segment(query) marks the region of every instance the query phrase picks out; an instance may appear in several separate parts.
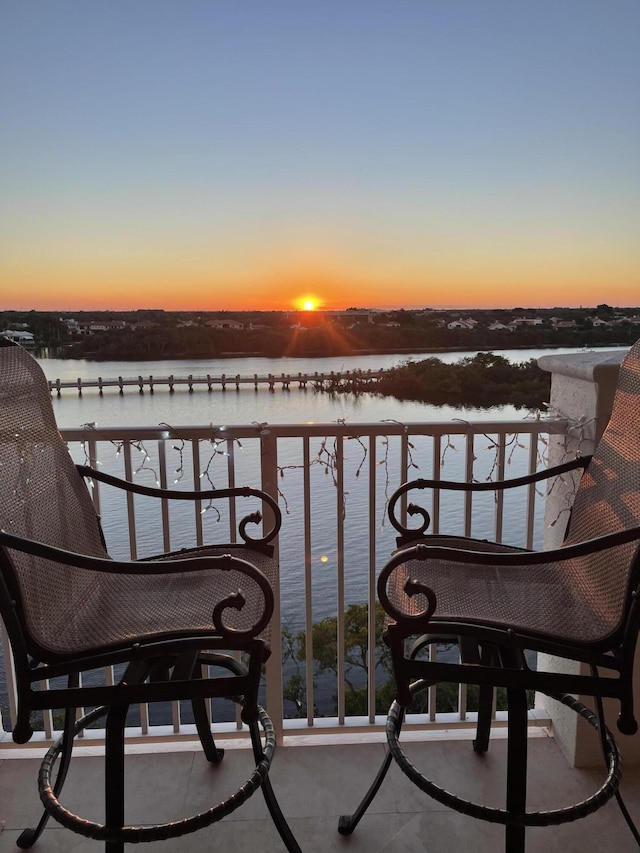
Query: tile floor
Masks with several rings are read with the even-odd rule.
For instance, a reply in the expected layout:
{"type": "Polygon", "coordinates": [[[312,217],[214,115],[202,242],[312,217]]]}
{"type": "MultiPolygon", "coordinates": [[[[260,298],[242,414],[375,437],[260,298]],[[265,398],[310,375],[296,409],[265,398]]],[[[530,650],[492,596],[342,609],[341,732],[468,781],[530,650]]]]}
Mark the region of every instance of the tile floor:
{"type": "MultiPolygon", "coordinates": [[[[455,813],[420,792],[395,767],[353,836],[346,838],[337,833],[338,815],[353,809],[374,775],[385,748],[381,742],[333,743],[283,746],[277,750],[270,774],[274,789],[304,853],[465,853],[495,853],[504,849],[504,828],[455,813]]],[[[229,748],[220,768],[208,765],[198,750],[184,748],[180,751],[136,754],[127,758],[128,823],[147,823],[172,820],[206,809],[223,798],[251,767],[251,751],[245,748],[229,748]]],[[[468,799],[479,798],[487,805],[503,806],[506,741],[495,738],[486,756],[475,755],[467,739],[418,740],[405,743],[406,753],[438,783],[468,799]]],[[[260,792],[233,814],[213,826],[180,839],[135,846],[139,853],[196,851],[256,851],[263,853],[281,853],[285,849],[270,820],[260,792]]],[[[624,853],[638,849],[613,800],[592,816],[557,827],[536,828],[527,830],[527,853],[583,853],[589,851],[624,853]]],[[[545,735],[530,739],[529,768],[529,809],[558,808],[593,793],[604,774],[596,770],[575,770],[568,765],[553,739],[545,735]]],[[[36,784],[38,759],[0,758],[0,853],[17,850],[16,841],[23,827],[32,824],[40,812],[36,784]]],[[[64,791],[63,804],[85,817],[100,821],[102,760],[96,755],[75,757],[64,791]]],[[[85,852],[102,850],[104,845],[81,837],[51,822],[34,849],[35,853],[85,852]]],[[[622,790],[631,815],[640,822],[640,768],[624,771],[622,790]]]]}

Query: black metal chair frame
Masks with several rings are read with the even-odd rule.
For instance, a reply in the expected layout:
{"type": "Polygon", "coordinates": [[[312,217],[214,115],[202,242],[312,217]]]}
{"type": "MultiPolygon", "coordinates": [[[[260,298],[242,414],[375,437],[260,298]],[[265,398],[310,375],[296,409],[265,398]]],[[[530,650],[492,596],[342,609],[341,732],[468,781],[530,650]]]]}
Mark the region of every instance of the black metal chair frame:
{"type": "Polygon", "coordinates": [[[602,698],[619,699],[618,731],[633,736],[638,728],[633,709],[633,663],[640,621],[640,557],[637,553],[630,572],[627,614],[617,633],[600,644],[581,645],[555,641],[549,637],[479,622],[438,618],[436,592],[408,575],[403,590],[408,599],[421,596],[420,614],[410,615],[398,608],[388,594],[390,578],[410,560],[427,562],[439,558],[459,564],[462,582],[465,564],[496,566],[524,566],[561,561],[611,548],[624,543],[640,541],[640,525],[546,553],[514,549],[511,553],[482,552],[474,549],[475,540],[467,539],[467,550],[445,546],[450,537],[427,534],[431,516],[423,507],[409,503],[405,513],[422,518],[418,527],[411,529],[398,520],[397,507],[411,490],[446,489],[475,492],[500,490],[526,485],[588,467],[592,457],[586,456],[527,476],[499,482],[467,483],[420,479],[403,484],[389,500],[389,519],[398,533],[398,549],[378,577],[377,594],[387,616],[384,640],[391,652],[397,694],[388,714],[386,732],[389,749],[378,773],[355,812],[339,819],[338,831],[345,836],[352,833],[376,795],[393,760],[417,787],[443,804],[475,818],[505,825],[506,853],[519,853],[525,849],[525,827],[561,824],[591,814],[615,796],[639,847],[640,838],[618,791],[621,774],[620,755],[613,734],[605,727],[602,698]],[[466,801],[433,783],[408,760],[399,743],[405,712],[418,692],[439,682],[479,685],[479,708],[474,749],[478,754],[488,750],[491,725],[494,687],[506,687],[508,719],[507,796],[505,810],[466,801]],[[606,779],[595,793],[583,801],[564,808],[540,812],[526,812],[527,727],[528,723],[526,690],[539,691],[565,704],[598,731],[607,769],[606,779]],[[589,675],[536,671],[528,665],[525,651],[542,652],[590,665],[589,675]],[[460,663],[418,658],[421,651],[433,642],[458,643],[460,663]],[[594,714],[570,694],[594,696],[598,714],[594,714]]]}
{"type": "Polygon", "coordinates": [[[274,608],[274,589],[266,576],[250,558],[273,560],[273,541],[280,530],[281,516],[278,505],[266,492],[248,487],[181,492],[132,484],[86,466],[76,466],[80,490],[84,490],[83,477],[163,500],[201,501],[247,498],[261,501],[270,522],[263,535],[249,535],[249,525],[261,525],[262,512],[252,512],[237,524],[242,542],[190,549],[148,560],[118,561],[105,557],[76,553],[0,529],[0,611],[11,645],[17,697],[17,718],[12,734],[15,743],[27,743],[33,735],[31,713],[64,710],[64,729],[43,760],[38,778],[39,793],[45,810],[37,826],[23,831],[17,842],[22,849],[34,845],[50,817],[83,836],[104,841],[107,853],[123,853],[124,843],[170,839],[208,826],[240,807],[259,787],[287,851],[301,852],[277,802],[268,774],[276,744],[273,724],[257,700],[263,666],[270,654],[267,635],[274,608]],[[212,588],[211,626],[205,630],[151,631],[108,645],[61,653],[38,644],[27,622],[24,594],[14,561],[25,554],[53,565],[72,567],[95,578],[102,573],[144,576],[150,581],[170,573],[186,580],[206,571],[221,578],[240,576],[254,599],[251,614],[241,615],[247,601],[242,589],[216,596],[212,588]],[[214,741],[206,700],[228,698],[241,705],[241,720],[248,726],[256,767],[244,784],[222,802],[200,814],[154,826],[126,826],[125,818],[124,754],[126,718],[130,705],[190,700],[196,728],[207,761],[218,764],[225,753],[214,741]],[[94,823],[68,811],[59,801],[71,758],[75,737],[90,724],[105,716],[105,824],[94,823]],[[124,671],[115,684],[83,684],[83,674],[115,665],[124,671]],[[52,784],[52,769],[57,762],[57,776],[52,784]],[[90,709],[77,720],[79,709],[90,709]]]}
{"type": "MultiPolygon", "coordinates": [[[[221,570],[240,569],[258,582],[265,595],[264,617],[249,630],[241,633],[225,625],[224,610],[243,606],[241,597],[221,602],[212,613],[211,635],[154,640],[77,658],[43,661],[29,652],[21,622],[18,590],[10,590],[0,578],[0,605],[13,652],[18,700],[17,721],[12,734],[17,743],[26,743],[33,735],[30,718],[33,711],[65,709],[63,735],[51,746],[40,768],[38,787],[45,810],[37,828],[24,830],[17,843],[23,849],[36,843],[50,815],[67,828],[91,838],[105,841],[105,851],[121,853],[125,842],[165,840],[204,828],[231,813],[260,787],[279,833],[289,851],[300,851],[275,797],[268,775],[276,744],[273,727],[267,713],[257,704],[262,666],[269,656],[269,648],[259,636],[273,613],[273,590],[262,573],[246,561],[234,556],[230,545],[228,555],[185,558],[178,557],[180,571],[187,573],[213,566],[221,570]],[[256,767],[249,779],[223,802],[198,815],[156,826],[124,826],[124,728],[130,704],[190,700],[197,730],[207,760],[217,764],[223,759],[224,750],[216,747],[206,709],[206,700],[214,698],[234,698],[240,702],[242,719],[249,727],[256,767]],[[58,801],[68,770],[75,736],[88,725],[106,715],[105,780],[106,817],[104,826],[68,812],[58,801]],[[81,673],[122,664],[127,665],[119,681],[111,686],[79,686],[81,673]],[[33,687],[63,676],[68,686],[44,689],[33,687]],[[211,667],[227,673],[221,677],[202,677],[202,667],[211,667]],[[99,706],[76,721],[76,709],[99,706]],[[52,767],[59,756],[60,760],[55,783],[51,784],[52,767]],[[265,733],[266,745],[261,744],[259,725],[265,733]],[[229,652],[242,652],[242,662],[229,652]]],[[[175,561],[118,562],[88,558],[0,532],[0,563],[4,567],[7,551],[20,551],[92,571],[120,571],[152,574],[175,570],[175,561]]],[[[155,490],[123,482],[122,488],[163,498],[177,497],[168,490],[155,490]]],[[[81,465],[81,472],[110,483],[114,478],[81,465]]],[[[206,500],[233,490],[215,492],[198,491],[197,499],[206,500]]],[[[262,551],[276,529],[257,545],[262,551]]],[[[257,517],[243,518],[242,528],[257,517]]],[[[182,492],[178,499],[189,499],[189,493],[182,492]]]]}

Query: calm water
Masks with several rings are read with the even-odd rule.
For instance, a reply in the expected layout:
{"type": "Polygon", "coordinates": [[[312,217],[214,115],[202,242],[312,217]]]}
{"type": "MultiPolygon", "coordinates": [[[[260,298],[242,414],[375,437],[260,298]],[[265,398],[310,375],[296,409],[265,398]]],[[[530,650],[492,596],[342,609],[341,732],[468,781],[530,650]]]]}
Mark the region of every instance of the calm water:
{"type": "MultiPolygon", "coordinates": [[[[352,423],[375,422],[391,418],[406,422],[430,420],[444,421],[459,417],[488,420],[522,418],[527,412],[506,406],[485,410],[463,410],[377,397],[373,395],[330,395],[292,387],[288,392],[278,388],[273,392],[246,386],[239,391],[217,388],[210,392],[199,386],[191,394],[183,386],[170,395],[168,388],[159,388],[141,395],[135,388],[128,388],[121,396],[115,388],[105,390],[102,397],[93,389],[85,390],[81,399],[71,388],[52,398],[56,416],[60,427],[74,427],[93,420],[101,426],[128,425],[154,425],[163,422],[175,425],[194,424],[244,424],[256,421],[269,423],[330,422],[345,419],[352,423]]],[[[411,355],[380,355],[308,359],[286,358],[281,359],[251,358],[199,360],[173,360],[142,362],[99,362],[83,360],[40,359],[40,363],[48,379],[75,380],[79,377],[86,381],[107,378],[148,376],[227,375],[279,374],[389,368],[410,360],[418,361],[429,356],[423,353],[411,355]]],[[[531,349],[495,351],[516,363],[547,354],[550,350],[531,349]]],[[[451,363],[476,352],[437,354],[441,360],[451,363]]],[[[558,353],[580,351],[575,348],[552,350],[558,353]]]]}

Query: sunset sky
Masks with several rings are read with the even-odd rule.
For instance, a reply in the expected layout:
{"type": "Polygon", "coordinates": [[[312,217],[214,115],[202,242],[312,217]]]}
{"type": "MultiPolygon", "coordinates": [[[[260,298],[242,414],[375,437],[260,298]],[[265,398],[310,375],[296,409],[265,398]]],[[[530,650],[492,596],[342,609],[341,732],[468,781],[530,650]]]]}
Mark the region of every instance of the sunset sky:
{"type": "Polygon", "coordinates": [[[379,307],[634,305],[640,304],[640,2],[636,0],[1,0],[0,5],[0,309],[60,310],[163,308],[170,310],[288,309],[298,299],[315,297],[322,308],[379,307]]]}

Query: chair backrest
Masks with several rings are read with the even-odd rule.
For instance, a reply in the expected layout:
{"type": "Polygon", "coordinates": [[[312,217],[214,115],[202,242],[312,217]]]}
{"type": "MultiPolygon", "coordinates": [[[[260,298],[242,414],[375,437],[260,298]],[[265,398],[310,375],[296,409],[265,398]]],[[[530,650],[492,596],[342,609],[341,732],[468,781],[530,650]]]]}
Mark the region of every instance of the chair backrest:
{"type": "MultiPolygon", "coordinates": [[[[84,482],[80,476],[57,429],[47,381],[37,361],[20,346],[0,340],[0,528],[11,534],[90,556],[107,557],[94,507],[84,482]]],[[[13,551],[1,555],[1,568],[11,596],[18,598],[28,632],[37,642],[56,629],[51,623],[57,613],[65,620],[74,610],[74,602],[79,606],[89,591],[88,586],[100,583],[99,573],[80,573],[76,569],[13,551]]]]}
{"type": "MultiPolygon", "coordinates": [[[[570,524],[564,545],[571,545],[621,530],[640,525],[640,339],[632,347],[621,365],[611,418],[580,481],[572,510],[570,524]]],[[[625,615],[630,599],[630,584],[636,585],[639,579],[631,575],[638,567],[639,546],[636,541],[588,556],[580,561],[581,570],[576,578],[581,587],[581,593],[588,598],[600,616],[613,629],[619,626],[625,615]]]]}

